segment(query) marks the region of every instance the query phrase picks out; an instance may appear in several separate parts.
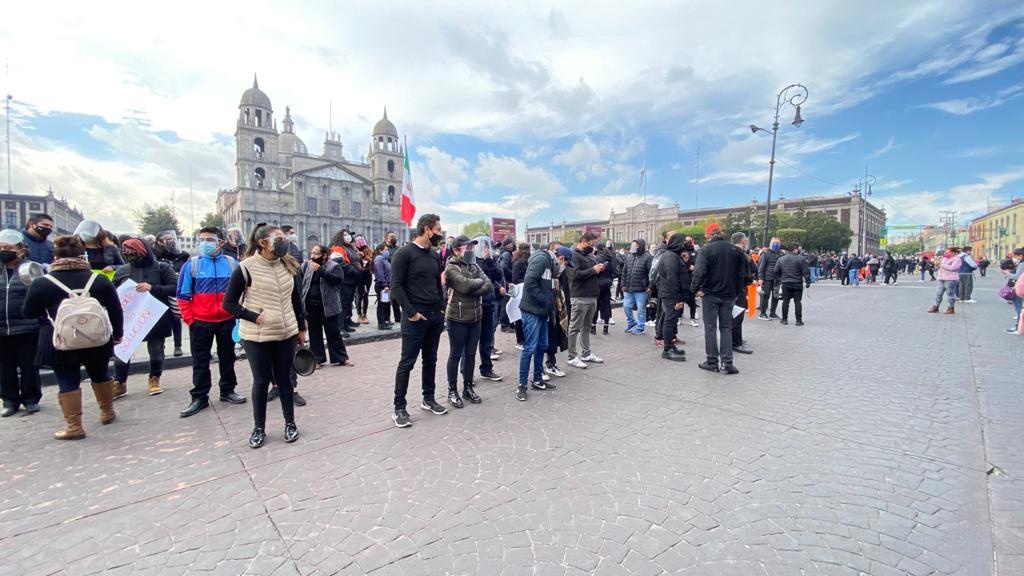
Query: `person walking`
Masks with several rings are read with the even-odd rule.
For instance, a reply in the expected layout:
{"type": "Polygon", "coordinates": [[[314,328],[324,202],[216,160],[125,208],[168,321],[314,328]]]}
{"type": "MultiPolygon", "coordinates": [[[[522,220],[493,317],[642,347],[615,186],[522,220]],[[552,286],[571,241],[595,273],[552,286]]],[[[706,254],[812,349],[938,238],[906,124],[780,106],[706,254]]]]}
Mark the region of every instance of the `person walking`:
{"type": "Polygon", "coordinates": [[[478,264],[492,285],[492,290],[485,294],[482,301],[482,314],[479,344],[480,366],[480,377],[492,381],[502,381],[502,376],[495,371],[493,362],[501,356],[494,349],[495,335],[499,319],[497,307],[497,301],[506,294],[505,280],[501,270],[493,255],[491,248],[490,238],[486,236],[480,236],[474,239],[477,243],[476,249],[480,256],[476,259],[478,264]]]}
{"type": "Polygon", "coordinates": [[[667,245],[666,250],[659,262],[657,278],[658,302],[661,309],[663,320],[663,331],[660,335],[663,345],[662,358],[680,363],[685,361],[685,352],[677,348],[674,343],[678,328],[678,320],[687,299],[690,286],[683,287],[683,283],[689,276],[685,269],[689,265],[683,261],[685,242],[683,235],[677,234],[671,237],[667,245]]]}
{"type": "Polygon", "coordinates": [[[961,266],[959,270],[959,298],[961,302],[968,303],[977,303],[973,298],[974,278],[974,272],[978,269],[978,265],[973,256],[971,246],[962,247],[961,266]]]}
{"type": "Polygon", "coordinates": [[[698,365],[702,369],[713,372],[723,371],[727,374],[736,374],[740,371],[734,366],[732,346],[732,313],[737,294],[743,287],[743,278],[746,272],[746,262],[738,250],[723,237],[721,226],[713,221],[705,227],[705,235],[709,240],[699,253],[691,288],[694,293],[701,297],[705,334],[706,361],[698,365]]]}
{"type": "Polygon", "coordinates": [[[309,254],[310,258],[299,266],[300,295],[307,326],[309,346],[319,366],[323,366],[329,359],[332,366],[355,366],[349,357],[340,329],[339,317],[341,313],[341,287],[344,278],[342,269],[338,264],[327,257],[328,249],[320,244],[311,248],[309,254]],[[324,341],[326,336],[327,349],[325,352],[324,341]]]}
{"type": "Polygon", "coordinates": [[[49,274],[33,281],[26,294],[22,307],[22,317],[29,319],[48,318],[40,333],[37,365],[51,367],[58,384],[58,399],[66,425],[64,429],[55,433],[54,438],[61,440],[75,440],[87,436],[82,424],[81,371],[83,367],[90,378],[99,409],[101,424],[108,425],[117,418],[113,405],[113,380],[109,376],[108,368],[114,345],[119,344],[123,336],[123,311],[115,288],[106,276],[92,272],[86,258],[86,248],[77,236],[64,236],[54,240],[54,258],[49,274]],[[62,343],[69,332],[84,338],[97,335],[96,346],[64,350],[69,342],[60,347],[54,343],[54,332],[62,343]],[[86,320],[83,313],[94,316],[100,306],[105,316],[96,323],[86,320]],[[86,329],[77,333],[76,313],[85,323],[86,329]],[[73,309],[63,306],[70,297],[76,299],[73,309]],[[75,328],[63,325],[66,320],[76,324],[75,328]]]}
{"type": "Polygon", "coordinates": [[[740,231],[731,235],[731,241],[743,257],[745,264],[745,272],[742,287],[737,293],[735,305],[744,309],[744,313],[733,315],[732,326],[733,353],[752,354],[753,350],[749,347],[743,337],[742,327],[749,304],[748,297],[748,289],[757,279],[757,266],[751,258],[748,252],[748,240],[746,235],[740,231]]]}
{"type": "Polygon", "coordinates": [[[939,283],[936,290],[935,303],[927,312],[932,313],[938,313],[944,294],[948,297],[948,306],[944,314],[955,315],[955,304],[959,294],[958,287],[962,262],[959,247],[950,247],[945,250],[939,268],[938,279],[939,283]]]}
{"type": "Polygon", "coordinates": [[[0,232],[0,263],[3,267],[3,272],[0,276],[0,397],[2,401],[1,417],[11,417],[24,406],[28,414],[38,413],[42,394],[39,370],[35,364],[40,330],[39,319],[25,317],[21,311],[29,288],[19,276],[19,267],[30,259],[30,252],[25,238],[21,232],[8,229],[0,232]]]}
{"type": "Polygon", "coordinates": [[[888,286],[891,280],[894,286],[898,284],[899,263],[894,257],[891,252],[886,252],[886,256],[882,265],[882,269],[884,277],[884,284],[888,286]]]}
{"type": "Polygon", "coordinates": [[[464,384],[462,396],[471,403],[478,404],[482,401],[474,389],[475,362],[483,317],[482,299],[489,295],[493,297],[493,284],[476,261],[478,242],[460,234],[453,242],[452,255],[445,267],[445,284],[450,291],[445,314],[447,323],[450,351],[447,363],[448,401],[454,408],[462,408],[464,404],[458,390],[458,375],[460,366],[464,384]]]}
{"type": "Polygon", "coordinates": [[[647,291],[650,284],[649,279],[653,256],[647,252],[646,241],[642,238],[633,241],[625,258],[619,282],[623,292],[623,307],[626,319],[626,333],[643,334],[646,323],[647,291]]]}
{"type": "MultiPolygon", "coordinates": [[[[169,307],[144,339],[149,356],[148,391],[149,396],[161,394],[163,390],[160,384],[165,356],[165,344],[167,337],[172,336],[172,326],[175,319],[169,304],[175,299],[178,276],[169,263],[157,261],[150,246],[143,240],[136,238],[128,238],[122,245],[123,254],[128,263],[116,270],[113,281],[114,286],[118,287],[126,281],[131,280],[136,283],[135,291],[141,293],[147,292],[157,300],[169,307]]],[[[124,362],[115,356],[114,363],[115,372],[114,399],[119,399],[127,394],[127,381],[132,361],[124,362]]]]}
{"type": "Polygon", "coordinates": [[[605,269],[606,265],[596,263],[593,257],[596,236],[590,232],[586,232],[581,237],[573,252],[572,262],[575,273],[571,275],[571,308],[569,338],[569,365],[581,369],[587,368],[587,363],[603,363],[602,359],[593,353],[590,346],[590,328],[592,327],[597,308],[597,299],[600,293],[599,276],[605,269]]]}
{"type": "Polygon", "coordinates": [[[299,435],[294,416],[292,369],[296,348],[304,346],[306,326],[300,289],[296,279],[299,264],[289,253],[289,242],[281,229],[274,225],[262,224],[254,228],[249,240],[246,255],[232,273],[223,298],[223,309],[239,320],[239,332],[252,373],[253,427],[248,443],[252,449],[260,448],[266,440],[266,408],[271,380],[277,383],[284,422],[284,439],[287,444],[296,441],[299,435]]]}
{"type": "Polygon", "coordinates": [[[444,327],[444,302],[441,282],[442,270],[440,258],[434,250],[444,238],[441,233],[440,217],[435,214],[423,214],[416,224],[416,236],[412,242],[399,249],[392,259],[392,275],[391,294],[400,302],[402,313],[401,333],[402,337],[401,358],[396,369],[393,419],[397,427],[403,428],[411,426],[412,422],[406,409],[406,399],[410,375],[418,356],[422,355],[422,386],[423,398],[421,409],[437,415],[447,414],[447,410],[435,401],[437,350],[444,327]]]}
{"type": "Polygon", "coordinates": [[[811,283],[811,275],[806,259],[800,252],[800,246],[795,244],[790,247],[790,251],[779,259],[773,273],[776,282],[781,286],[782,298],[782,317],[779,324],[788,325],[790,302],[794,302],[796,326],[803,326],[802,303],[803,287],[806,286],[809,290],[811,283]]]}
{"type": "Polygon", "coordinates": [[[769,248],[763,252],[758,264],[758,284],[761,289],[761,299],[759,309],[759,320],[778,320],[777,310],[779,298],[779,287],[775,281],[773,272],[778,261],[781,256],[781,240],[777,237],[772,237],[770,243],[769,248]],[[770,302],[770,316],[768,313],[770,302]]]}
{"type": "Polygon", "coordinates": [[[198,234],[199,255],[192,258],[179,274],[177,290],[177,300],[183,321],[189,328],[193,373],[190,405],[180,412],[180,417],[191,417],[209,406],[209,393],[212,387],[210,364],[212,347],[216,344],[218,360],[220,400],[232,404],[244,404],[247,398],[236,394],[237,381],[234,366],[236,360],[232,335],[235,325],[235,317],[223,308],[224,294],[231,276],[238,264],[235,260],[222,254],[223,235],[218,227],[203,227],[198,234]]]}

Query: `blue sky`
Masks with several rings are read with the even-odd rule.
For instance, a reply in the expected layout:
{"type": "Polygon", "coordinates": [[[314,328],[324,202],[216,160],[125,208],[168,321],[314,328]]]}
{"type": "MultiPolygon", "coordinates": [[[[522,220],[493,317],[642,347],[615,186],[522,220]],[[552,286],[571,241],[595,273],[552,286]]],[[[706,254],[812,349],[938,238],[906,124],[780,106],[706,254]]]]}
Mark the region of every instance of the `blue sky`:
{"type": "Polygon", "coordinates": [[[885,207],[893,224],[935,223],[942,209],[957,209],[965,219],[1024,194],[1024,15],[1020,2],[798,3],[639,1],[627,11],[617,3],[388,3],[355,2],[347,13],[324,1],[286,10],[271,2],[227,3],[192,11],[187,4],[157,22],[113,6],[106,13],[71,4],[55,15],[33,5],[19,5],[0,27],[0,56],[6,61],[0,92],[14,94],[12,175],[16,191],[41,191],[51,186],[115,230],[132,228],[131,211],[146,203],[170,203],[172,191],[185,224],[192,217],[185,199],[192,174],[196,218],[213,209],[216,189],[234,186],[233,133],[239,98],[256,72],[279,117],[290,104],[298,133],[316,154],[329,123],[341,133],[349,159],[359,159],[384,106],[410,144],[419,209],[439,212],[450,225],[492,216],[512,216],[529,223],[602,217],[640,201],[639,170],[646,157],[649,200],[664,203],[707,207],[765,199],[771,135],[750,133],[749,123],[770,127],[777,90],[796,81],[808,87],[802,128],[790,127],[793,109],[782,109],[775,191],[788,197],[846,193],[866,169],[877,178],[872,201],[885,207]],[[698,145],[700,149],[700,185],[696,185],[698,145]]]}

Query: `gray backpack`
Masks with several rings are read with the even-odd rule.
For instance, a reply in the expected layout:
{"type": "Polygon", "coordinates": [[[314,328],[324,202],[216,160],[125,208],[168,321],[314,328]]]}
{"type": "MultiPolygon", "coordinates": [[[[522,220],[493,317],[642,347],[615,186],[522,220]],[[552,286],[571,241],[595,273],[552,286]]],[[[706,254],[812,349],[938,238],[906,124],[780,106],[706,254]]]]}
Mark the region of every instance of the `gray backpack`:
{"type": "Polygon", "coordinates": [[[43,276],[67,293],[69,297],[61,302],[58,307],[56,317],[49,319],[54,329],[52,343],[57,351],[71,351],[99,347],[110,341],[112,334],[112,328],[107,311],[98,300],[90,296],[90,290],[98,274],[92,274],[86,286],[80,290],[72,290],[49,274],[43,276]]]}

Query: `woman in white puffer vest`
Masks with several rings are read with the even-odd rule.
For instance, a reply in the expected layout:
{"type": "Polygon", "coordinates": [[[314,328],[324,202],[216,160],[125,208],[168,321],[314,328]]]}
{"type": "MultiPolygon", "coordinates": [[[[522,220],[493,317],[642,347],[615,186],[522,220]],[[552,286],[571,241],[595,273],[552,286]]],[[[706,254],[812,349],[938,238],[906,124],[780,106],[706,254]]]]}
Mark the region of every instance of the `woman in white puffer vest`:
{"type": "Polygon", "coordinates": [[[292,380],[290,376],[296,347],[304,346],[306,325],[296,275],[298,263],[289,253],[287,240],[278,226],[263,224],[255,228],[250,237],[245,257],[231,276],[224,298],[223,308],[240,320],[239,331],[253,377],[252,393],[254,420],[254,428],[249,440],[250,448],[260,448],[266,439],[265,426],[268,389],[272,381],[277,382],[285,425],[284,440],[293,443],[299,436],[294,419],[292,380]]]}

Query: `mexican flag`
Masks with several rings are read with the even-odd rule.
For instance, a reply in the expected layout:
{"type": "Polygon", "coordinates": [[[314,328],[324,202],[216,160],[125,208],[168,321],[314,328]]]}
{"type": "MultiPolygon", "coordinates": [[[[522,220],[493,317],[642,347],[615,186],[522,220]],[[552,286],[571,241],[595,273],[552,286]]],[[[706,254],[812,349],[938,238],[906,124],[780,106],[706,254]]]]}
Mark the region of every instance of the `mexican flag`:
{"type": "Polygon", "coordinates": [[[400,215],[402,220],[408,227],[412,227],[416,211],[411,174],[409,158],[409,150],[406,144],[405,153],[402,188],[401,205],[400,215]]]}

